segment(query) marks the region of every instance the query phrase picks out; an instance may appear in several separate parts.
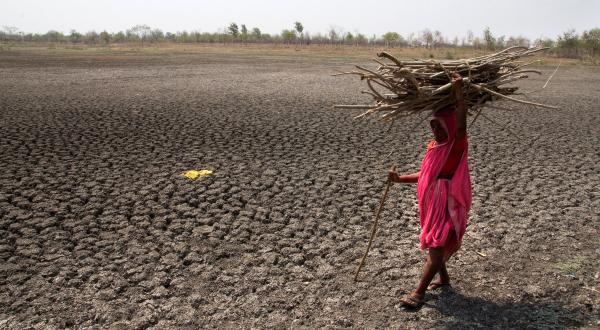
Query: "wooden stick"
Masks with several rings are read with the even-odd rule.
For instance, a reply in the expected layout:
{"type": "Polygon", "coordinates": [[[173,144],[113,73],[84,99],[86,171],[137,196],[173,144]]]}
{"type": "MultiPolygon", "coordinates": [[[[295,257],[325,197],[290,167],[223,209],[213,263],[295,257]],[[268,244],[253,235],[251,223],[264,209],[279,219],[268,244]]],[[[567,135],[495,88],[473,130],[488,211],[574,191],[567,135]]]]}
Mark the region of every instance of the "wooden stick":
{"type": "Polygon", "coordinates": [[[556,73],[557,72],[559,67],[560,67],[561,62],[559,62],[558,65],[554,71],[548,79],[542,88],[543,89],[547,86],[550,81],[556,73]]]}
{"type": "Polygon", "coordinates": [[[336,109],[370,109],[376,106],[372,105],[333,105],[333,108],[336,109]]]}
{"type": "MultiPolygon", "coordinates": [[[[378,210],[377,210],[374,222],[372,226],[370,237],[366,250],[355,273],[354,280],[356,282],[360,271],[362,268],[371,246],[373,239],[375,235],[378,223],[379,217],[386,199],[387,199],[387,195],[392,182],[388,178],[384,192],[382,197],[380,203],[378,210]]],[[[396,167],[395,165],[390,169],[395,172],[396,167]]]]}
{"type": "MultiPolygon", "coordinates": [[[[448,83],[440,87],[433,91],[431,95],[435,95],[440,94],[440,93],[450,89],[452,85],[451,83],[448,83]]],[[[470,79],[468,78],[463,78],[463,83],[465,83],[468,85],[470,85],[470,79]]]]}
{"type": "Polygon", "coordinates": [[[367,79],[366,81],[367,85],[376,96],[376,98],[379,98],[381,100],[386,100],[386,98],[380,94],[377,90],[375,90],[371,83],[371,79],[367,79]]]}
{"type": "Polygon", "coordinates": [[[377,110],[377,108],[372,108],[374,109],[370,109],[363,113],[352,118],[354,119],[358,119],[368,115],[369,114],[377,110]]]}
{"type": "Polygon", "coordinates": [[[386,52],[381,52],[377,54],[377,56],[382,57],[384,57],[390,60],[395,63],[399,68],[403,67],[403,65],[400,61],[390,54],[386,52]]]}
{"type": "Polygon", "coordinates": [[[493,91],[486,88],[485,87],[474,84],[473,85],[473,86],[494,95],[514,101],[520,103],[538,106],[541,107],[551,109],[558,109],[558,107],[537,103],[535,102],[525,101],[507,96],[493,91]]]}
{"type": "Polygon", "coordinates": [[[556,73],[558,70],[561,64],[560,60],[555,70],[554,71],[543,86],[543,87],[537,90],[535,90],[519,94],[525,96],[527,99],[527,96],[526,95],[534,93],[539,92],[546,88],[550,81],[556,73]]]}
{"type": "Polygon", "coordinates": [[[477,113],[474,118],[471,122],[469,126],[468,127],[469,131],[470,129],[473,125],[480,115],[483,109],[483,107],[480,107],[477,113]]]}

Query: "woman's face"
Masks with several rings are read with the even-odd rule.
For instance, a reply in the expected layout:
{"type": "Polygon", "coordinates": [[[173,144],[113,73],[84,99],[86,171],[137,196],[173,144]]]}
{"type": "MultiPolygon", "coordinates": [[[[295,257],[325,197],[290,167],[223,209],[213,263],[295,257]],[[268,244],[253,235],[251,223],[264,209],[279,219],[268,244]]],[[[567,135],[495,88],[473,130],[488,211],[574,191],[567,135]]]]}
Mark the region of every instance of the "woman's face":
{"type": "Polygon", "coordinates": [[[430,125],[433,133],[434,135],[434,139],[439,143],[444,142],[447,138],[448,137],[446,132],[439,120],[434,119],[430,121],[430,125]]]}

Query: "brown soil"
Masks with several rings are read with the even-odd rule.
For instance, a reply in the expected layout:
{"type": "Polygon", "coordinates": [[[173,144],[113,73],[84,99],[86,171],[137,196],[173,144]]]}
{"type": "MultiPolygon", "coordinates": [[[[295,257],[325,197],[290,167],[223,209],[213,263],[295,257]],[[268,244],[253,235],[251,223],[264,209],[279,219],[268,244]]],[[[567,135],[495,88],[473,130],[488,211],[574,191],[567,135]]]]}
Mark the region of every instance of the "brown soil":
{"type": "MultiPolygon", "coordinates": [[[[0,328],[138,328],[173,329],[206,327],[383,328],[563,328],[600,326],[600,270],[600,220],[600,69],[577,67],[562,68],[544,91],[531,95],[532,100],[559,106],[559,110],[534,109],[507,103],[501,104],[515,111],[487,110],[489,116],[519,135],[519,139],[481,117],[471,129],[470,161],[474,192],[470,223],[461,249],[449,266],[454,290],[428,293],[426,305],[415,313],[398,308],[398,298],[414,288],[423,264],[417,237],[419,228],[414,186],[393,186],[381,220],[379,231],[359,282],[352,282],[353,273],[364,250],[374,212],[383,189],[387,168],[396,163],[400,172],[416,171],[430,135],[426,122],[409,134],[417,118],[390,128],[376,121],[352,121],[353,111],[331,109],[332,104],[370,101],[356,93],[364,87],[352,77],[331,77],[332,68],[348,69],[349,61],[299,56],[208,54],[53,55],[10,50],[0,54],[0,328]],[[184,169],[213,169],[216,175],[193,182],[179,175],[184,169]]],[[[534,77],[521,86],[530,90],[540,87],[554,68],[542,67],[546,77],[534,77]]]]}

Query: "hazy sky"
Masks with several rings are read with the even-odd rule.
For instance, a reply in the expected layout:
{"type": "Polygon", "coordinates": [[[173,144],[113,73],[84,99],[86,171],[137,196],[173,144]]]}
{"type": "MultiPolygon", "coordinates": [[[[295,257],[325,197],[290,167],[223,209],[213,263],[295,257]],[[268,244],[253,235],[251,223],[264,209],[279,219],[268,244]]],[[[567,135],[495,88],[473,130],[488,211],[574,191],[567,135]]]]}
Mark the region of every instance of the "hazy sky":
{"type": "Polygon", "coordinates": [[[271,0],[235,0],[221,1],[163,0],[0,0],[0,26],[13,26],[24,32],[44,33],[51,29],[67,33],[73,28],[81,32],[106,30],[110,32],[125,30],[136,24],[144,24],[170,32],[198,30],[204,32],[216,32],[231,23],[246,24],[247,28],[258,27],[265,33],[280,33],[283,28],[292,28],[295,21],[300,21],[309,33],[325,32],[333,26],[351,32],[360,32],[368,36],[373,34],[380,35],[388,31],[394,31],[406,36],[411,32],[417,33],[425,28],[441,31],[446,38],[463,37],[469,29],[479,36],[487,25],[494,35],[521,35],[534,39],[542,36],[554,38],[568,29],[574,29],[578,32],[600,26],[600,0],[504,0],[500,1],[442,0],[386,0],[382,1],[328,0],[283,1],[271,0]]]}

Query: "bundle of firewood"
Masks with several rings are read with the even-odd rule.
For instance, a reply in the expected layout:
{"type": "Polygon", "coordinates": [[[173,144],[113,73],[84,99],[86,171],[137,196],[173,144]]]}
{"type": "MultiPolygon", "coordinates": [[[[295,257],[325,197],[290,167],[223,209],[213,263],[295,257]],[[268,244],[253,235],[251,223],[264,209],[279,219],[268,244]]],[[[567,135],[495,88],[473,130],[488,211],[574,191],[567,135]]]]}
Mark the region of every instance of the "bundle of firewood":
{"type": "Polygon", "coordinates": [[[437,61],[432,59],[424,60],[400,60],[386,52],[376,54],[383,60],[373,59],[379,64],[378,68],[372,70],[356,65],[357,71],[341,72],[334,75],[357,75],[366,82],[368,89],[362,92],[372,96],[376,103],[368,105],[335,105],[334,108],[359,109],[367,110],[355,118],[359,118],[383,112],[381,118],[386,121],[392,121],[398,118],[424,112],[433,112],[454,104],[451,85],[452,74],[456,72],[463,77],[463,90],[470,113],[478,116],[486,102],[502,99],[525,104],[547,108],[556,108],[551,106],[515,98],[512,94],[517,94],[518,87],[509,84],[526,77],[532,73],[541,74],[541,72],[526,67],[538,61],[526,62],[520,61],[521,57],[529,56],[546,48],[511,47],[496,53],[468,59],[437,61]]]}

